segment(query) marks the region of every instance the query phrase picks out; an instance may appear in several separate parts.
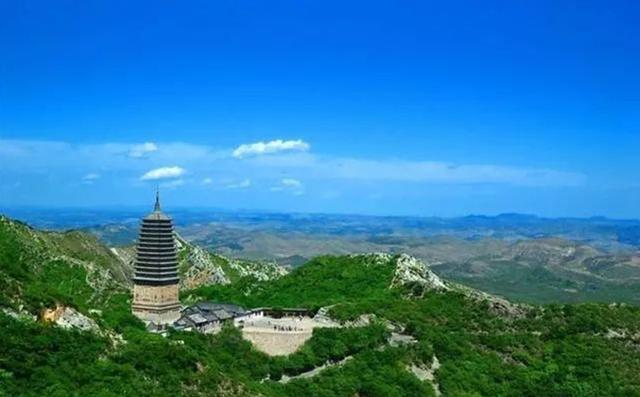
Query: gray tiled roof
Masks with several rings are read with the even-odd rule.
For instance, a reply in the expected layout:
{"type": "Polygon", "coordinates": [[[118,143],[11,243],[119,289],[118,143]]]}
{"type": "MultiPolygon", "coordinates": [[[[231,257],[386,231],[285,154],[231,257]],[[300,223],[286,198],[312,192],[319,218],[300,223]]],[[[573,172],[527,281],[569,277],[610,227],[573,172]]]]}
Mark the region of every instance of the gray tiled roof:
{"type": "Polygon", "coordinates": [[[188,318],[193,322],[198,325],[204,324],[204,323],[208,322],[206,318],[200,314],[198,313],[194,313],[196,314],[189,315],[188,318]]]}
{"type": "Polygon", "coordinates": [[[191,325],[200,326],[209,323],[219,321],[228,320],[243,314],[246,312],[242,307],[232,304],[228,304],[208,302],[200,302],[182,310],[182,317],[175,323],[180,325],[193,324],[191,325]]]}

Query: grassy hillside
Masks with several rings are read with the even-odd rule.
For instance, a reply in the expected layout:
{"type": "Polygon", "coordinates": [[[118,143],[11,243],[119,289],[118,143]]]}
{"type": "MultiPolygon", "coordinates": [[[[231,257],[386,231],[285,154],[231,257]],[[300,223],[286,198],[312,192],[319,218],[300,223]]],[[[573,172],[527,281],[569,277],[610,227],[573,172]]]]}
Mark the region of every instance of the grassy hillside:
{"type": "MultiPolygon", "coordinates": [[[[640,229],[637,221],[615,221],[598,218],[588,219],[547,219],[509,214],[493,217],[468,217],[456,219],[394,218],[375,218],[342,216],[254,214],[218,214],[209,222],[205,221],[210,214],[178,213],[176,218],[182,219],[178,230],[188,240],[228,258],[275,261],[292,269],[315,257],[329,254],[338,255],[367,252],[406,253],[428,262],[439,275],[516,301],[533,303],[622,302],[640,305],[640,254],[632,236],[640,229]]],[[[129,222],[92,227],[88,229],[110,243],[122,243],[122,232],[127,231],[129,244],[136,238],[137,224],[129,222]]]]}
{"type": "MultiPolygon", "coordinates": [[[[63,329],[26,318],[19,319],[0,313],[0,395],[27,396],[346,396],[390,397],[401,396],[434,396],[437,390],[446,396],[640,396],[640,310],[636,306],[591,304],[531,306],[513,312],[496,310],[491,300],[450,284],[449,290],[436,290],[410,283],[397,283],[399,257],[373,255],[320,257],[276,280],[260,281],[253,277],[239,277],[235,283],[201,288],[184,293],[185,299],[209,298],[253,306],[271,305],[315,308],[332,305],[331,314],[341,319],[373,318],[367,326],[317,330],[314,335],[299,351],[287,357],[270,357],[255,350],[235,328],[226,328],[218,336],[175,331],[166,337],[147,333],[129,313],[128,293],[120,293],[116,277],[107,278],[112,288],[95,289],[86,279],[92,268],[109,270],[109,263],[102,264],[77,243],[70,248],[50,236],[5,219],[0,223],[1,307],[16,310],[21,303],[33,311],[59,300],[83,310],[102,309],[102,314],[96,316],[101,332],[83,332],[63,329]],[[280,377],[298,375],[328,361],[333,362],[352,357],[342,365],[326,369],[314,377],[279,383],[280,377]],[[392,345],[388,339],[392,330],[412,336],[417,342],[406,345],[392,345]],[[433,381],[418,379],[410,369],[416,366],[433,371],[433,381]]],[[[102,252],[98,247],[86,247],[91,251],[102,252]]]]}
{"type": "Polygon", "coordinates": [[[105,302],[111,295],[125,291],[126,273],[121,262],[95,238],[86,234],[75,232],[58,233],[37,231],[24,224],[0,216],[0,288],[3,292],[0,296],[0,303],[4,306],[36,313],[39,309],[60,303],[86,310],[90,303],[105,302]]]}
{"type": "Polygon", "coordinates": [[[399,296],[398,291],[387,288],[391,281],[394,269],[393,264],[389,262],[375,265],[372,258],[365,256],[322,256],[314,259],[286,276],[269,282],[257,282],[253,279],[242,279],[232,285],[211,285],[184,293],[191,299],[203,299],[238,302],[248,307],[268,306],[317,308],[349,301],[371,301],[389,299],[399,296]]]}

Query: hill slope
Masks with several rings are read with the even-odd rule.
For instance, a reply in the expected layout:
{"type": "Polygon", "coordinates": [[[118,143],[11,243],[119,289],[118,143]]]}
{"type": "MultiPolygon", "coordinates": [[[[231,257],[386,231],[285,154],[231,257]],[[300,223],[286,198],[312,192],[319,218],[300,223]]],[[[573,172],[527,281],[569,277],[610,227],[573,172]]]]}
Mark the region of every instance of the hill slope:
{"type": "MultiPolygon", "coordinates": [[[[623,243],[622,233],[637,227],[637,221],[577,220],[544,220],[533,217],[506,215],[492,218],[482,217],[470,217],[454,220],[388,219],[366,220],[346,217],[330,220],[320,217],[304,217],[278,220],[257,216],[246,218],[245,223],[235,221],[206,223],[193,221],[179,226],[180,233],[187,239],[226,257],[247,258],[255,260],[273,260],[290,267],[296,267],[317,256],[330,254],[341,255],[364,252],[407,253],[429,263],[438,275],[515,300],[532,303],[597,301],[602,302],[622,301],[640,305],[640,253],[637,245],[623,243]]],[[[101,227],[93,227],[91,231],[108,240],[121,235],[125,226],[108,225],[101,227]]],[[[135,236],[135,226],[128,225],[131,235],[135,236]]]]}
{"type": "MultiPolygon", "coordinates": [[[[36,230],[23,223],[0,215],[0,302],[0,306],[16,311],[38,315],[45,309],[52,309],[58,306],[71,306],[88,315],[89,309],[104,310],[115,301],[120,305],[127,305],[131,283],[135,253],[135,246],[108,248],[93,235],[79,231],[54,232],[36,230]]],[[[182,279],[181,287],[186,289],[206,285],[236,281],[242,278],[265,280],[280,277],[287,273],[284,269],[272,263],[233,260],[209,253],[178,237],[179,262],[182,279]]]]}
{"type": "Polygon", "coordinates": [[[62,298],[82,310],[96,307],[105,295],[113,296],[97,317],[100,331],[67,330],[28,319],[16,319],[0,313],[0,395],[101,396],[359,396],[378,397],[443,395],[448,396],[640,396],[640,310],[635,306],[586,304],[519,307],[436,277],[424,264],[408,256],[380,254],[320,257],[275,280],[261,281],[254,277],[241,277],[229,284],[201,287],[184,293],[186,299],[208,298],[252,306],[301,306],[319,310],[351,326],[316,330],[313,336],[300,350],[286,357],[269,357],[255,350],[233,327],[215,335],[175,332],[165,338],[145,332],[140,323],[130,317],[127,302],[118,300],[117,276],[108,276],[114,292],[103,287],[100,300],[86,289],[86,278],[74,276],[72,271],[84,270],[88,262],[100,269],[110,269],[96,260],[89,262],[91,246],[62,252],[59,244],[49,249],[50,237],[20,224],[3,222],[0,254],[3,284],[14,288],[0,290],[0,307],[26,302],[33,307],[48,306],[46,300],[62,298]],[[309,377],[297,377],[327,363],[331,364],[309,377]],[[62,254],[74,259],[68,262],[57,258],[62,254]],[[281,382],[283,374],[295,380],[281,382]]]}
{"type": "Polygon", "coordinates": [[[588,245],[557,238],[545,238],[510,242],[498,241],[492,242],[490,250],[479,247],[488,244],[482,241],[462,245],[453,243],[459,253],[464,252],[468,256],[455,258],[453,254],[439,253],[431,255],[429,261],[433,270],[441,276],[519,301],[540,303],[597,301],[602,302],[626,302],[640,305],[640,258],[627,253],[617,254],[604,252],[588,245]]]}
{"type": "Polygon", "coordinates": [[[93,236],[78,232],[43,232],[35,230],[24,224],[0,216],[0,288],[3,292],[0,298],[3,305],[18,309],[23,307],[30,311],[36,311],[57,302],[85,308],[88,302],[105,300],[110,294],[124,291],[130,271],[109,249],[104,246],[93,236]]]}

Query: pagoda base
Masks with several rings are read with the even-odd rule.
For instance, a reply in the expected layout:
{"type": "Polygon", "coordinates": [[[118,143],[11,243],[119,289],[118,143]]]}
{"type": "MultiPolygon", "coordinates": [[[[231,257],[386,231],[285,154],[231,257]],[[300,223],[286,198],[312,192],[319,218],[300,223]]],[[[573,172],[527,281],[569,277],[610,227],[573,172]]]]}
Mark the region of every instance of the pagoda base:
{"type": "Polygon", "coordinates": [[[179,291],[178,284],[159,286],[139,285],[134,285],[132,312],[135,316],[146,322],[152,322],[156,324],[171,324],[180,318],[180,311],[181,307],[178,297],[179,291]]]}

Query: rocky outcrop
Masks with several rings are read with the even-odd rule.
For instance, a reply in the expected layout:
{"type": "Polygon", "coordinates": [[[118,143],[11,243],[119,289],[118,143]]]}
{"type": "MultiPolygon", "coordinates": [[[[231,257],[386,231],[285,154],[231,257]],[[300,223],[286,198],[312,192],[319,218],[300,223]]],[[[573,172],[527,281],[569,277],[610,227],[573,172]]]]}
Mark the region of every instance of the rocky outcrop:
{"type": "Polygon", "coordinates": [[[37,316],[35,316],[21,309],[18,311],[16,311],[10,308],[1,308],[0,311],[1,311],[6,315],[15,319],[20,320],[24,320],[35,321],[37,320],[37,316]]]}
{"type": "Polygon", "coordinates": [[[319,323],[331,326],[338,326],[339,324],[334,320],[330,317],[329,312],[332,306],[327,306],[319,309],[313,318],[313,320],[319,323]]]}
{"type": "Polygon", "coordinates": [[[507,318],[519,318],[525,315],[529,310],[529,306],[521,304],[514,304],[501,297],[496,296],[458,284],[444,281],[431,270],[427,264],[416,258],[406,254],[402,254],[394,256],[386,253],[371,253],[373,254],[351,255],[351,257],[358,257],[364,259],[365,263],[371,266],[387,265],[390,261],[394,266],[394,272],[390,288],[403,287],[408,289],[408,296],[414,298],[424,296],[425,292],[434,292],[455,291],[463,294],[473,301],[486,303],[490,311],[497,315],[507,318]]]}
{"type": "Polygon", "coordinates": [[[456,284],[454,289],[457,291],[462,293],[468,297],[468,298],[478,302],[486,303],[488,306],[490,311],[495,314],[505,318],[523,318],[531,308],[527,305],[513,303],[503,298],[464,286],[456,284]]]}
{"type": "Polygon", "coordinates": [[[423,287],[427,290],[445,291],[450,289],[436,274],[432,272],[426,264],[412,256],[405,254],[401,254],[395,258],[395,271],[391,286],[394,287],[412,285],[419,285],[423,287]]]}
{"type": "Polygon", "coordinates": [[[445,282],[440,279],[437,275],[430,270],[428,265],[414,257],[406,254],[394,255],[381,252],[379,253],[357,254],[349,255],[349,257],[361,259],[366,266],[383,266],[391,263],[394,267],[394,272],[390,287],[414,286],[419,285],[425,290],[436,291],[445,291],[449,289],[445,282]]]}
{"type": "Polygon", "coordinates": [[[383,252],[374,252],[376,253],[354,254],[349,255],[350,258],[358,258],[363,260],[366,265],[371,266],[378,266],[387,264],[393,259],[393,255],[383,252]]]}
{"type": "Polygon", "coordinates": [[[131,281],[131,277],[134,271],[135,257],[136,253],[135,246],[128,246],[126,247],[111,247],[110,250],[123,264],[123,269],[126,273],[127,277],[127,282],[130,283],[131,281]]]}
{"type": "Polygon", "coordinates": [[[267,281],[279,278],[287,274],[288,272],[285,268],[273,262],[252,262],[229,259],[229,267],[238,273],[240,277],[251,277],[256,279],[259,281],[267,281]]]}
{"type": "Polygon", "coordinates": [[[70,307],[62,306],[58,306],[54,309],[45,309],[42,314],[42,320],[46,322],[50,322],[54,323],[62,328],[69,329],[78,329],[84,331],[100,332],[100,329],[95,321],[70,307]]]}
{"type": "Polygon", "coordinates": [[[433,387],[436,396],[440,396],[441,392],[438,384],[435,377],[435,372],[439,369],[441,365],[437,357],[434,354],[432,361],[429,366],[422,364],[417,364],[413,363],[407,366],[407,370],[414,374],[419,380],[423,381],[427,381],[431,383],[433,387]]]}
{"type": "Polygon", "coordinates": [[[184,289],[192,289],[203,285],[220,284],[229,284],[230,281],[221,266],[213,262],[210,254],[198,246],[192,245],[185,246],[183,242],[183,249],[189,250],[181,261],[181,268],[186,269],[181,277],[180,287],[184,289]]]}
{"type": "Polygon", "coordinates": [[[180,288],[185,289],[193,289],[204,285],[221,284],[228,284],[238,278],[251,277],[259,281],[269,281],[286,275],[288,271],[283,267],[273,262],[256,262],[227,258],[217,254],[210,253],[198,246],[190,243],[183,238],[177,235],[176,240],[180,265],[181,277],[180,288]]]}

